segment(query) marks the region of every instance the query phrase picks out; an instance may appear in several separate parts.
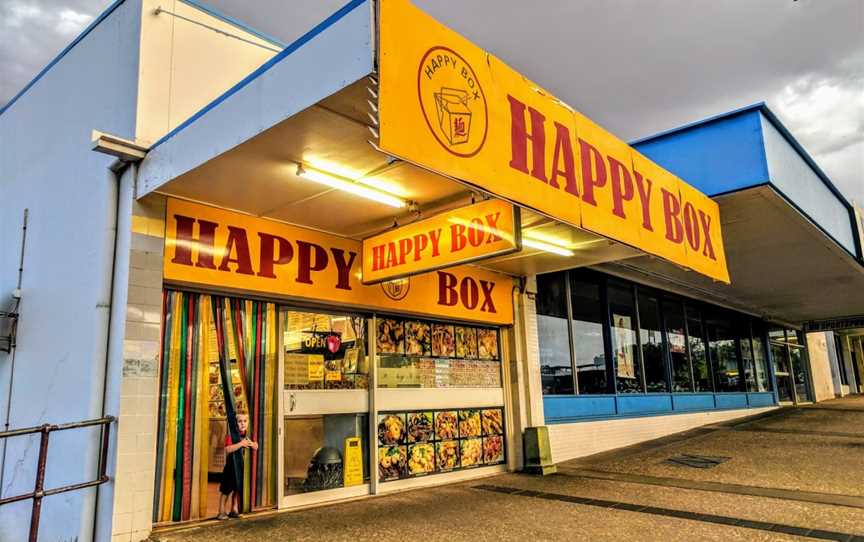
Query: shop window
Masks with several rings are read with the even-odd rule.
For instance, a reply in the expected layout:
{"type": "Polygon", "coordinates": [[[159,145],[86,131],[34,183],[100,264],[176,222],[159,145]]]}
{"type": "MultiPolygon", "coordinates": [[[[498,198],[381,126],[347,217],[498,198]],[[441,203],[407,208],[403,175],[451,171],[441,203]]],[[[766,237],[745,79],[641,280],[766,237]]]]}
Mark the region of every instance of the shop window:
{"type": "Polygon", "coordinates": [[[609,380],[607,374],[607,362],[605,352],[603,326],[603,306],[601,296],[601,284],[595,279],[581,277],[575,273],[571,273],[570,282],[572,317],[572,329],[579,394],[601,394],[610,392],[609,380]]]}
{"type": "Polygon", "coordinates": [[[771,381],[768,366],[768,360],[766,351],[764,334],[765,330],[764,324],[760,321],[754,321],[752,328],[753,333],[752,337],[753,355],[753,360],[755,368],[755,378],[756,386],[755,391],[764,392],[772,390],[771,381]]]}
{"type": "Polygon", "coordinates": [[[284,418],[284,471],[285,495],[290,495],[344,487],[347,478],[349,484],[358,484],[369,481],[368,415],[364,414],[339,414],[284,418]],[[359,475],[345,477],[346,469],[359,475]],[[359,454],[353,451],[359,447],[359,454]]]}
{"type": "Polygon", "coordinates": [[[286,310],[284,314],[283,346],[284,350],[284,385],[286,389],[301,390],[344,389],[367,389],[369,368],[366,344],[366,319],[358,316],[327,314],[286,310]]]}
{"type": "Polygon", "coordinates": [[[688,343],[689,352],[693,369],[694,381],[694,391],[699,392],[711,392],[714,390],[712,372],[710,368],[707,352],[707,348],[705,336],[705,331],[700,310],[689,305],[686,307],[687,319],[688,343]]]}
{"type": "Polygon", "coordinates": [[[846,369],[846,365],[843,353],[842,342],[842,337],[835,332],[833,336],[840,380],[842,385],[848,386],[849,384],[848,374],[846,369]]]}
{"type": "Polygon", "coordinates": [[[742,364],[744,371],[744,380],[747,391],[757,391],[756,374],[755,362],[753,352],[753,344],[751,338],[750,322],[746,318],[741,318],[738,323],[739,325],[739,340],[742,364]]]}
{"type": "Polygon", "coordinates": [[[645,375],[646,388],[647,392],[668,392],[667,371],[663,346],[660,316],[660,306],[658,298],[654,295],[645,292],[640,287],[638,297],[639,319],[639,336],[645,375]]]}
{"type": "Polygon", "coordinates": [[[608,287],[608,293],[611,328],[611,337],[612,349],[618,393],[644,393],[644,389],[636,339],[636,323],[633,290],[629,285],[620,285],[616,283],[610,283],[608,287]]]}
{"type": "Polygon", "coordinates": [[[709,316],[706,320],[711,358],[714,368],[715,383],[717,392],[731,392],[744,391],[742,375],[740,368],[736,333],[729,317],[725,312],[717,311],[709,316]]]}
{"type": "Polygon", "coordinates": [[[498,330],[493,328],[454,324],[414,319],[394,318],[379,316],[377,320],[376,343],[379,369],[377,379],[379,388],[497,388],[502,386],[500,343],[498,330]]]}
{"type": "MultiPolygon", "coordinates": [[[[687,340],[683,307],[680,301],[666,299],[663,303],[663,311],[666,327],[667,342],[672,371],[672,392],[693,392],[693,381],[689,359],[687,355],[687,340]]],[[[640,312],[642,307],[640,301],[640,312]]]]}
{"type": "Polygon", "coordinates": [[[383,482],[505,463],[505,442],[503,409],[499,408],[480,408],[476,409],[453,409],[382,413],[378,415],[377,436],[378,454],[377,458],[379,480],[383,482]]]}
{"type": "Polygon", "coordinates": [[[807,369],[806,365],[807,359],[804,347],[789,346],[790,362],[794,387],[797,401],[811,401],[812,399],[809,389],[807,369]]]}
{"type": "Polygon", "coordinates": [[[544,395],[574,394],[573,377],[567,318],[565,273],[537,275],[537,289],[536,304],[542,387],[544,395]]]}

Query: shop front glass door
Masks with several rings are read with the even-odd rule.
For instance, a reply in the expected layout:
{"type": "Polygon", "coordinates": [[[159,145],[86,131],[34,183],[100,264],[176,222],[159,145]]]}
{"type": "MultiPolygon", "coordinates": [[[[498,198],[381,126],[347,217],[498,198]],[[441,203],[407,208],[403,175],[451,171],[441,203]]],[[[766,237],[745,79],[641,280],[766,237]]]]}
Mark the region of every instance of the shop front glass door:
{"type": "Polygon", "coordinates": [[[812,401],[807,376],[806,359],[806,354],[803,347],[789,346],[789,354],[790,352],[792,378],[795,390],[796,398],[798,402],[808,402],[812,401]]]}
{"type": "Polygon", "coordinates": [[[283,449],[283,495],[296,502],[302,495],[317,494],[327,498],[323,491],[336,490],[336,499],[343,488],[366,485],[369,478],[368,408],[369,364],[366,335],[367,319],[361,316],[306,312],[284,309],[282,342],[284,386],[283,405],[284,418],[283,449]]]}
{"type": "Polygon", "coordinates": [[[776,381],[779,400],[783,402],[794,402],[794,396],[789,360],[787,356],[787,347],[782,344],[771,342],[771,349],[775,372],[776,381]]]}

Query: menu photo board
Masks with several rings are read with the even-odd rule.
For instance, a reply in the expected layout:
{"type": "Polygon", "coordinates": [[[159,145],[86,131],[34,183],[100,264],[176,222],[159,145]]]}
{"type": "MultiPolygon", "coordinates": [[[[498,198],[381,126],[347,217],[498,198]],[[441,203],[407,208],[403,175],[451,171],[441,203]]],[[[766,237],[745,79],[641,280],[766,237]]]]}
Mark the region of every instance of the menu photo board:
{"type": "Polygon", "coordinates": [[[499,407],[473,409],[452,409],[381,413],[378,417],[378,458],[379,480],[384,481],[403,479],[483,466],[503,464],[505,460],[505,442],[503,409],[499,407]]]}

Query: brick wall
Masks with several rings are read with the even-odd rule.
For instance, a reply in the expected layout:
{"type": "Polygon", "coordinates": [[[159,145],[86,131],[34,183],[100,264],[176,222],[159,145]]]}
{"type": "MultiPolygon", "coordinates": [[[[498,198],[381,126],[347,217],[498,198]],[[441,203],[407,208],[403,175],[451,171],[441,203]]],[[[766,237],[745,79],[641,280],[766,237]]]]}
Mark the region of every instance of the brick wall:
{"type": "Polygon", "coordinates": [[[151,531],[154,487],[157,416],[158,370],[162,292],[162,264],[164,237],[165,198],[155,194],[133,204],[129,279],[123,354],[123,366],[120,393],[120,413],[118,425],[117,461],[115,481],[112,542],[136,542],[147,539],[151,531]]]}

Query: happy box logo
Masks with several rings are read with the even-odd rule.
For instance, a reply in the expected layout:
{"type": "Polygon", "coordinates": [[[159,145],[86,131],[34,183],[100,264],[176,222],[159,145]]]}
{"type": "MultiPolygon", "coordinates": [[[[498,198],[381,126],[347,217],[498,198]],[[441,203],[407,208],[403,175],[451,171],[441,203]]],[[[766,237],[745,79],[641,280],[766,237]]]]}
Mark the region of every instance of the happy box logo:
{"type": "Polygon", "coordinates": [[[462,56],[447,47],[437,46],[428,50],[421,60],[418,69],[418,98],[426,123],[436,140],[450,153],[463,157],[473,156],[480,150],[485,142],[488,125],[488,116],[486,98],[475,72],[462,56]]]}

